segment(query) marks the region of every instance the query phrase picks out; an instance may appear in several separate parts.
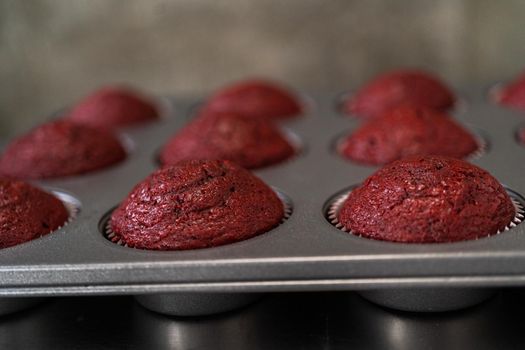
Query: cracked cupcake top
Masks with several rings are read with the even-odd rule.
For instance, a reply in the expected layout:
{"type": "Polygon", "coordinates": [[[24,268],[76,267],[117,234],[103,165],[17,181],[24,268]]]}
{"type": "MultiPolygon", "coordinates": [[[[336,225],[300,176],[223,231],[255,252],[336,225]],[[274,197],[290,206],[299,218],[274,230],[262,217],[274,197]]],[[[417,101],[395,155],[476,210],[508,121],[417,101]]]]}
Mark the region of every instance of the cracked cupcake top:
{"type": "Polygon", "coordinates": [[[396,161],[384,167],[371,176],[358,188],[352,191],[340,210],[338,218],[340,223],[354,234],[373,239],[411,243],[451,242],[485,237],[504,229],[511,221],[515,214],[515,208],[504,188],[487,171],[461,160],[451,158],[434,156],[426,157],[415,156],[396,161]]]}
{"type": "Polygon", "coordinates": [[[212,247],[243,240],[263,233],[277,226],[283,218],[284,212],[283,204],[273,190],[248,171],[230,161],[194,161],[184,162],[158,170],[136,186],[111,216],[111,230],[128,246],[145,249],[164,250],[179,250],[212,247]]]}
{"type": "Polygon", "coordinates": [[[0,179],[0,248],[4,248],[16,245],[39,237],[47,234],[57,229],[67,221],[69,215],[63,203],[53,195],[43,191],[28,184],[17,180],[0,179]]]}

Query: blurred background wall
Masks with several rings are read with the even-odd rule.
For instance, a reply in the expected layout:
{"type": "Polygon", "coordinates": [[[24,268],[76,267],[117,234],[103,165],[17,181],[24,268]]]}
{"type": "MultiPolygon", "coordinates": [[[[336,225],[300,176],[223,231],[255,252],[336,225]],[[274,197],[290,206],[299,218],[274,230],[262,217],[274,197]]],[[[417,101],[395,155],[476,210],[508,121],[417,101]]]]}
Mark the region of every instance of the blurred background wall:
{"type": "Polygon", "coordinates": [[[128,82],[150,93],[189,95],[205,94],[229,81],[255,75],[277,79],[299,88],[335,91],[358,85],[378,72],[397,67],[419,67],[436,72],[452,85],[488,84],[513,77],[525,67],[525,31],[522,23],[525,13],[525,1],[517,0],[404,0],[400,1],[378,0],[359,1],[345,0],[268,0],[256,1],[234,0],[0,0],[0,135],[18,133],[43,120],[53,111],[75,101],[100,85],[113,82],[128,82]]]}

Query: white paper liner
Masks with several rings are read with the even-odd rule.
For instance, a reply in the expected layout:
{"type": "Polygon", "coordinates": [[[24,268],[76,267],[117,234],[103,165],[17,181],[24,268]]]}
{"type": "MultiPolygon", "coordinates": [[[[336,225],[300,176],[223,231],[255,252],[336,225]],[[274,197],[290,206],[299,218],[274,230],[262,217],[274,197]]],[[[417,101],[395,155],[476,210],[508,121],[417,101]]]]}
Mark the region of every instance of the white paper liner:
{"type": "Polygon", "coordinates": [[[155,106],[159,114],[159,118],[160,120],[164,120],[168,119],[174,115],[175,113],[175,107],[173,101],[167,96],[157,96],[149,99],[153,101],[155,106]]]}
{"type": "Polygon", "coordinates": [[[71,195],[67,193],[55,190],[50,190],[51,194],[58,198],[61,201],[68,212],[69,215],[67,220],[60,226],[57,229],[50,231],[50,233],[58,230],[64,227],[75,219],[80,211],[80,202],[75,198],[71,195]]]}
{"type": "Polygon", "coordinates": [[[466,157],[465,158],[466,160],[471,161],[478,159],[484,155],[486,154],[488,146],[486,139],[477,133],[474,132],[473,135],[476,140],[478,147],[477,149],[466,157]]]}
{"type": "MultiPolygon", "coordinates": [[[[112,231],[111,224],[111,214],[113,211],[112,209],[106,216],[103,223],[103,234],[105,238],[114,243],[118,245],[130,248],[135,248],[127,244],[119,237],[112,231]]],[[[289,219],[293,212],[293,205],[289,197],[285,195],[281,192],[275,189],[274,191],[282,202],[284,210],[284,214],[279,225],[283,224],[283,223],[289,219]]]]}
{"type": "MultiPolygon", "coordinates": [[[[304,144],[301,138],[298,134],[291,130],[282,126],[279,130],[284,137],[292,147],[294,151],[292,155],[287,158],[275,163],[268,165],[268,166],[272,166],[282,164],[289,162],[293,160],[304,152],[304,144]]],[[[268,167],[266,166],[261,168],[262,169],[268,167]]]]}
{"type": "MultiPolygon", "coordinates": [[[[344,202],[345,202],[352,190],[352,188],[342,194],[335,197],[331,202],[326,213],[326,217],[330,223],[341,231],[350,233],[357,236],[361,237],[361,235],[354,233],[350,230],[346,228],[343,224],[339,222],[338,218],[339,212],[344,202]]],[[[511,221],[504,229],[492,234],[487,235],[486,237],[492,236],[496,234],[500,234],[502,232],[507,231],[521,223],[525,217],[525,209],[521,201],[516,197],[518,196],[508,190],[507,192],[514,206],[515,210],[515,216],[511,221]]]]}
{"type": "Polygon", "coordinates": [[[505,86],[504,83],[500,82],[495,84],[488,89],[487,95],[488,101],[494,104],[502,104],[500,103],[502,91],[505,86]]]}
{"type": "Polygon", "coordinates": [[[117,137],[120,143],[124,149],[126,153],[126,156],[128,156],[134,152],[136,148],[136,143],[133,139],[128,133],[120,131],[116,131],[115,134],[117,137]]]}

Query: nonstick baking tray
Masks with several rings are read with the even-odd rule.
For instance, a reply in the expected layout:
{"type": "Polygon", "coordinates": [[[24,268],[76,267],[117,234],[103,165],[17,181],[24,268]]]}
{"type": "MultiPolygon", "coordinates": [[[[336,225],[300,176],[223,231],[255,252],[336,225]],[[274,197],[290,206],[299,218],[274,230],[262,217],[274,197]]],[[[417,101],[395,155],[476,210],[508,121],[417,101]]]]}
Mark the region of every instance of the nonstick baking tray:
{"type": "MultiPolygon", "coordinates": [[[[282,127],[300,140],[301,150],[294,159],[253,172],[290,200],[293,206],[293,214],[281,225],[269,232],[245,241],[214,248],[183,251],[147,251],[120,246],[107,240],[102,233],[108,214],[129,193],[133,186],[157,168],[156,155],[168,138],[191,119],[199,99],[162,98],[168,107],[161,121],[126,130],[121,133],[131,151],[127,160],[110,168],[88,175],[34,182],[39,186],[63,195],[79,207],[76,218],[58,231],[30,242],[0,251],[0,296],[17,303],[23,297],[74,295],[137,294],[141,303],[157,311],[175,314],[200,314],[222,311],[252,300],[256,294],[273,291],[360,290],[372,300],[389,306],[409,310],[446,310],[474,304],[497,287],[525,285],[525,225],[520,225],[500,234],[472,241],[434,244],[403,244],[370,240],[340,231],[329,223],[326,217],[327,206],[332,198],[342,191],[360,183],[379,168],[357,164],[339,157],[335,148],[338,138],[356,128],[362,121],[341,114],[338,109],[339,93],[308,94],[307,112],[300,118],[282,123],[282,127]],[[187,296],[202,300],[199,307],[184,312],[173,306],[179,296],[182,305],[188,305],[187,296]]],[[[487,99],[487,89],[479,88],[460,91],[461,106],[450,114],[487,142],[487,152],[471,162],[489,171],[522,203],[525,192],[525,148],[517,142],[516,133],[524,120],[520,114],[493,104],[487,99]]]]}

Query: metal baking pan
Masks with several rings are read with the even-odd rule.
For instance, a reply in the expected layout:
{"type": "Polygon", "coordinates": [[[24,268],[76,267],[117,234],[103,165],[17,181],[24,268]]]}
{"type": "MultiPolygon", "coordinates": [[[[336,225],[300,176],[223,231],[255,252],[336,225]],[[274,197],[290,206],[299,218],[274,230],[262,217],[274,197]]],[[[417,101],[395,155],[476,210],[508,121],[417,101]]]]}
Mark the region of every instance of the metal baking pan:
{"type": "MultiPolygon", "coordinates": [[[[128,194],[132,187],[157,168],[156,156],[160,147],[191,118],[197,100],[168,99],[173,106],[162,121],[123,131],[124,136],[131,144],[131,152],[127,160],[110,168],[88,175],[36,182],[38,186],[70,195],[78,201],[80,211],[73,221],[56,232],[33,241],[2,250],[0,254],[0,296],[19,304],[23,297],[119,294],[137,295],[141,304],[160,312],[189,315],[222,311],[252,301],[257,294],[272,291],[358,290],[376,302],[395,308],[414,310],[445,310],[467,306],[479,301],[499,287],[525,285],[525,225],[519,225],[504,233],[473,241],[441,244],[403,244],[369,240],[340,231],[329,223],[325,216],[330,198],[346,188],[360,183],[379,168],[359,165],[341,158],[334,149],[337,138],[357,127],[361,121],[341,115],[337,108],[337,93],[313,95],[311,106],[302,118],[283,123],[283,127],[299,137],[303,146],[301,152],[290,161],[255,171],[256,175],[291,199],[294,212],[286,222],[269,232],[245,241],[209,249],[167,252],[132,249],[112,243],[103,236],[104,217],[128,194]],[[176,306],[179,299],[182,309],[176,306]]],[[[462,94],[466,105],[452,113],[462,123],[486,139],[488,146],[487,153],[472,161],[490,172],[522,201],[520,194],[525,194],[525,148],[516,142],[515,134],[522,121],[521,115],[489,103],[485,89],[468,89],[462,94]]]]}

